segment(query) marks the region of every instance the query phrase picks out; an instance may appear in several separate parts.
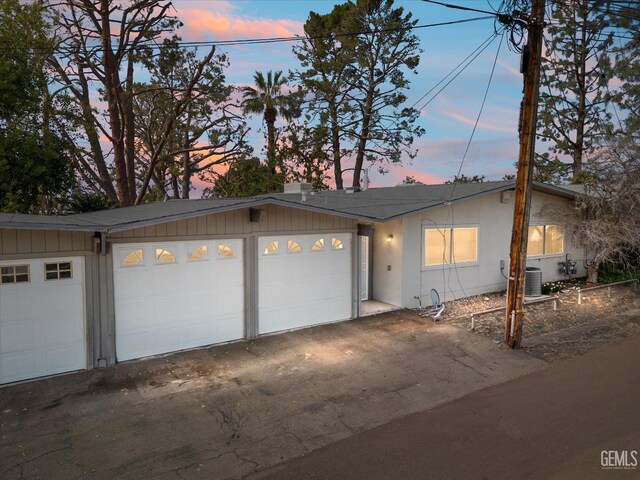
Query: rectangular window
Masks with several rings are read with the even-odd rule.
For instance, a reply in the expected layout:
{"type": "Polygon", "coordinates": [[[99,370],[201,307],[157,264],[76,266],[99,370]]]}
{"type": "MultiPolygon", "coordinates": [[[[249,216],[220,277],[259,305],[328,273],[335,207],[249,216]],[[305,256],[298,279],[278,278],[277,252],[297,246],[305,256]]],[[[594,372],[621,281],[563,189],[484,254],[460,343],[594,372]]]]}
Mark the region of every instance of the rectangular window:
{"type": "Polygon", "coordinates": [[[476,227],[444,228],[443,229],[433,228],[424,228],[424,248],[425,252],[424,265],[429,266],[444,265],[452,263],[472,263],[477,261],[477,238],[478,230],[476,227]]]}
{"type": "Polygon", "coordinates": [[[71,262],[61,262],[57,263],[45,263],[45,280],[53,280],[68,279],[72,278],[72,269],[71,262]]]}
{"type": "Polygon", "coordinates": [[[30,281],[30,274],[29,265],[11,265],[9,266],[4,266],[0,267],[0,284],[6,284],[25,283],[30,281]]]}
{"type": "Polygon", "coordinates": [[[529,227],[528,236],[528,241],[527,256],[537,256],[558,254],[562,254],[564,249],[564,236],[563,227],[558,225],[539,225],[529,227]]]}

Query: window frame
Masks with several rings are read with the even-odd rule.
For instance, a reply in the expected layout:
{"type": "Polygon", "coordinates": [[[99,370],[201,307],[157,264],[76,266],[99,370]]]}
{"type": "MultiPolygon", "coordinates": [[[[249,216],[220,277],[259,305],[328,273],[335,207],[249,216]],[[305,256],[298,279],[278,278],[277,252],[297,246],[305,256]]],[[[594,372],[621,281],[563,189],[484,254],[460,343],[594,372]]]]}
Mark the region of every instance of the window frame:
{"type": "Polygon", "coordinates": [[[26,284],[31,283],[32,278],[30,264],[11,264],[7,265],[1,265],[0,268],[13,268],[13,274],[2,274],[0,270],[0,286],[15,285],[26,284]],[[16,269],[19,267],[26,267],[27,271],[26,273],[27,277],[27,281],[16,281],[18,275],[26,275],[23,273],[16,273],[16,269]],[[13,277],[13,282],[4,282],[1,277],[12,275],[13,277]]]}
{"type": "Polygon", "coordinates": [[[546,258],[561,257],[565,255],[565,226],[560,224],[530,224],[527,233],[527,259],[537,259],[546,258]],[[562,248],[560,252],[546,253],[547,248],[547,227],[559,227],[562,231],[562,248]],[[543,227],[542,232],[542,254],[529,254],[529,229],[533,227],[543,227]]]}
{"type": "Polygon", "coordinates": [[[461,224],[459,225],[448,225],[444,226],[422,225],[422,261],[421,270],[436,270],[444,268],[469,267],[478,265],[480,234],[480,229],[478,224],[461,224]],[[427,230],[440,230],[449,231],[449,251],[448,260],[445,262],[427,265],[426,260],[427,249],[426,242],[426,234],[427,230]],[[474,229],[476,234],[475,239],[475,260],[462,262],[453,262],[454,240],[454,229],[474,229]]]}
{"type": "Polygon", "coordinates": [[[73,261],[68,261],[43,262],[43,276],[45,282],[49,281],[72,280],[73,278],[73,261]],[[69,269],[60,269],[60,265],[64,263],[69,263],[69,269]],[[58,277],[54,278],[47,278],[48,273],[56,273],[58,277]],[[59,274],[69,271],[70,276],[62,278],[59,274]],[[56,270],[47,270],[47,266],[56,264],[56,270]]]}

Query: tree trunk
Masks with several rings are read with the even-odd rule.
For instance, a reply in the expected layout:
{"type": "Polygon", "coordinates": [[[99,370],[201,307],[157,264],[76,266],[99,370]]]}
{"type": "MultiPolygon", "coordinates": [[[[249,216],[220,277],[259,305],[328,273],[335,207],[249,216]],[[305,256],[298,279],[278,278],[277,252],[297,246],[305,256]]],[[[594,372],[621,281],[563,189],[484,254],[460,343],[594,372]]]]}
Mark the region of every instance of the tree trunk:
{"type": "Polygon", "coordinates": [[[587,279],[587,283],[597,283],[598,281],[599,266],[599,262],[593,261],[588,265],[587,270],[588,274],[587,279]]]}
{"type": "Polygon", "coordinates": [[[369,134],[371,115],[371,111],[373,99],[373,93],[370,89],[367,93],[367,97],[365,103],[365,107],[363,110],[363,118],[362,129],[359,135],[355,164],[354,168],[353,187],[358,189],[360,186],[360,177],[364,161],[366,145],[369,134]]]}
{"type": "Polygon", "coordinates": [[[343,184],[341,162],[341,153],[339,123],[338,125],[337,113],[334,106],[330,109],[331,121],[332,148],[334,172],[334,176],[337,190],[341,190],[344,188],[343,184]]]}
{"type": "Polygon", "coordinates": [[[121,97],[121,105],[124,123],[125,147],[125,153],[128,191],[131,199],[136,199],[136,177],[135,166],[136,162],[135,143],[135,117],[133,109],[133,86],[134,62],[132,53],[129,53],[126,80],[126,90],[121,97]]]}
{"type": "Polygon", "coordinates": [[[275,122],[277,114],[276,110],[272,108],[266,108],[264,114],[264,118],[267,125],[267,137],[268,143],[267,160],[267,164],[269,168],[272,175],[276,174],[275,142],[275,122]]]}
{"type": "Polygon", "coordinates": [[[111,132],[116,180],[116,186],[120,206],[129,206],[134,203],[129,194],[123,132],[118,95],[120,86],[118,67],[111,45],[109,0],[101,0],[100,9],[102,31],[101,35],[103,54],[105,94],[107,98],[109,122],[111,132]]]}
{"type": "Polygon", "coordinates": [[[576,139],[573,157],[573,181],[579,183],[582,171],[584,144],[584,135],[586,119],[586,62],[585,64],[587,27],[585,18],[581,26],[581,45],[578,54],[581,60],[577,72],[577,81],[579,93],[576,126],[576,139]]]}

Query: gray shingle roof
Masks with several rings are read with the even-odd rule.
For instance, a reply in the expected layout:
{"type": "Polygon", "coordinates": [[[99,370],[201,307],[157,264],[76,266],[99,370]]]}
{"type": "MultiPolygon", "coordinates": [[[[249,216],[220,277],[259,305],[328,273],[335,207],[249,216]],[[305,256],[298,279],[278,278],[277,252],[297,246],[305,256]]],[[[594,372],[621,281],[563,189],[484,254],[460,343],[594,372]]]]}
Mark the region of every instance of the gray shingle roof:
{"type": "MultiPolygon", "coordinates": [[[[54,229],[88,231],[119,231],[243,208],[272,204],[352,218],[362,221],[383,222],[427,209],[513,188],[515,181],[499,181],[482,183],[427,185],[417,184],[392,187],[372,188],[356,193],[347,193],[343,191],[324,191],[302,197],[299,193],[278,193],[249,198],[230,199],[176,200],[67,216],[52,216],[9,214],[0,214],[0,228],[54,229]]],[[[566,189],[536,182],[533,189],[568,198],[574,198],[576,193],[566,189]]]]}

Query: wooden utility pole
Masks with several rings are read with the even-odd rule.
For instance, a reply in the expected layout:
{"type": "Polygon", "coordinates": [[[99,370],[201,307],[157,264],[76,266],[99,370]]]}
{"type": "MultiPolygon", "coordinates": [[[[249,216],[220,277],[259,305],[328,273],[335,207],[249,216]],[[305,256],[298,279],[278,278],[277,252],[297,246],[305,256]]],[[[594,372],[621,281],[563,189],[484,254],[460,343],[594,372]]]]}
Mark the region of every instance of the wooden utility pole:
{"type": "Polygon", "coordinates": [[[514,214],[510,254],[510,260],[507,292],[505,342],[510,348],[519,348],[522,340],[524,287],[531,195],[533,164],[537,119],[539,82],[544,22],[545,0],[533,0],[530,18],[526,19],[528,34],[527,41],[522,54],[522,72],[524,76],[524,95],[520,116],[520,144],[514,205],[514,214]]]}

